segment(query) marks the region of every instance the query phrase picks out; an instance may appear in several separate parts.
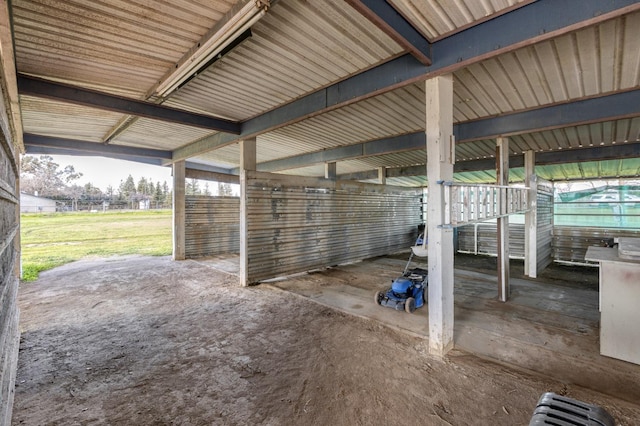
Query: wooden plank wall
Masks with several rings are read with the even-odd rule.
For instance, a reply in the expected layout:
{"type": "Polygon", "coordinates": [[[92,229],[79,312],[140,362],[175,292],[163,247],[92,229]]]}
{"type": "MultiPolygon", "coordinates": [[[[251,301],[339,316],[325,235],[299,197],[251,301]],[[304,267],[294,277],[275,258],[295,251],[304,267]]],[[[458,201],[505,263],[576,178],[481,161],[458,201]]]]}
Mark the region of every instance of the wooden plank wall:
{"type": "Polygon", "coordinates": [[[239,216],[240,203],[238,197],[218,197],[190,195],[186,197],[185,236],[186,258],[192,258],[231,253],[239,253],[239,216]]]}
{"type": "Polygon", "coordinates": [[[420,190],[400,188],[383,185],[346,182],[272,174],[260,172],[247,172],[248,256],[248,282],[252,283],[288,274],[310,270],[392,253],[410,247],[417,236],[417,226],[421,221],[420,190]]]}
{"type": "Polygon", "coordinates": [[[10,424],[14,393],[14,387],[20,336],[18,327],[19,313],[17,302],[20,248],[19,241],[19,217],[18,162],[13,146],[7,141],[4,135],[0,133],[0,425],[10,424]]]}

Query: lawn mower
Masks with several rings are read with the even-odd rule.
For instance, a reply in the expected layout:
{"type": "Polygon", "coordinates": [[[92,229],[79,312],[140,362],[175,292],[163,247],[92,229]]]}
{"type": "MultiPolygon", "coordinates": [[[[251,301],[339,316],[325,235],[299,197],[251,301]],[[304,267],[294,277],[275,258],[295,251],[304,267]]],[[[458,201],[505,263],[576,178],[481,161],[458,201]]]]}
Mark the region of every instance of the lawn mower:
{"type": "Polygon", "coordinates": [[[412,313],[418,308],[424,305],[425,301],[425,290],[428,284],[428,271],[421,268],[408,269],[414,255],[421,256],[426,256],[426,238],[421,234],[413,247],[408,261],[401,276],[393,280],[391,287],[384,291],[378,291],[375,295],[375,303],[379,305],[392,308],[396,310],[403,310],[408,313],[412,313]]]}

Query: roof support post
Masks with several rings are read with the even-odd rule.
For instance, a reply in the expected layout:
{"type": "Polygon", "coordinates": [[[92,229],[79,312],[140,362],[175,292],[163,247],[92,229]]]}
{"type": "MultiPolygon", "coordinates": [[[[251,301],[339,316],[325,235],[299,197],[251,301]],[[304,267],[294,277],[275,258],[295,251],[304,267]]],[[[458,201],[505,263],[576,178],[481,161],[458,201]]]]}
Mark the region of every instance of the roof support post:
{"type": "MultiPolygon", "coordinates": [[[[501,216],[497,220],[497,241],[498,245],[497,249],[498,279],[498,299],[503,302],[507,302],[509,295],[509,218],[506,214],[508,210],[508,192],[507,188],[500,188],[498,200],[498,211],[501,216]]],[[[496,156],[496,167],[497,185],[502,186],[508,186],[509,182],[509,159],[508,138],[497,137],[496,156]]]]}
{"type": "Polygon", "coordinates": [[[533,278],[537,278],[537,177],[535,173],[535,155],[534,151],[530,150],[525,152],[524,156],[525,172],[525,185],[529,188],[528,195],[528,205],[529,209],[525,215],[525,254],[524,271],[525,275],[533,278]]]}
{"type": "Polygon", "coordinates": [[[454,302],[453,286],[454,275],[453,230],[444,226],[445,201],[443,187],[439,182],[449,182],[453,180],[453,160],[452,156],[453,132],[453,77],[449,74],[427,80],[425,84],[426,104],[426,131],[427,173],[429,190],[427,208],[428,208],[427,227],[429,241],[428,246],[428,268],[429,274],[428,297],[429,331],[429,350],[432,355],[443,358],[453,346],[454,302]]]}
{"type": "Polygon", "coordinates": [[[185,193],[185,160],[173,163],[173,213],[172,217],[173,227],[173,260],[183,260],[186,258],[185,239],[185,212],[186,208],[185,193]]]}
{"type": "Polygon", "coordinates": [[[328,162],[330,163],[325,163],[325,179],[336,180],[337,176],[337,163],[335,162],[328,162]]]}
{"type": "Polygon", "coordinates": [[[240,141],[240,286],[250,286],[248,271],[249,264],[248,245],[248,225],[249,215],[248,217],[247,171],[256,171],[256,137],[240,141]]]}
{"type": "Polygon", "coordinates": [[[378,183],[382,185],[386,185],[386,168],[384,167],[378,167],[378,183]]]}

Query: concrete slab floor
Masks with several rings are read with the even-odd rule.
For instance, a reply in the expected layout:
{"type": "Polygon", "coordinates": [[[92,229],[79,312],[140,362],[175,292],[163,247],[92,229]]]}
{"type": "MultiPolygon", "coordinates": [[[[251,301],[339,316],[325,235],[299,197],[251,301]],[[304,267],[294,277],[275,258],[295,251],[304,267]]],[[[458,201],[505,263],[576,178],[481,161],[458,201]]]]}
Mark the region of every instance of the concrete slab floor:
{"type": "MultiPolygon", "coordinates": [[[[484,263],[489,269],[478,270],[478,258],[471,261],[475,270],[455,269],[455,347],[469,353],[542,374],[557,380],[586,387],[633,402],[640,401],[640,366],[599,355],[599,326],[598,293],[592,282],[580,285],[581,281],[594,281],[587,276],[598,271],[586,271],[586,279],[573,269],[546,272],[559,277],[566,273],[568,281],[554,280],[511,278],[511,297],[507,303],[498,302],[496,271],[490,269],[494,260],[489,258],[484,263]]],[[[281,289],[351,315],[376,321],[390,328],[415,336],[428,339],[428,311],[426,306],[412,314],[381,307],[374,303],[374,292],[387,288],[392,280],[402,273],[407,260],[397,256],[378,258],[319,271],[271,280],[261,285],[281,289]]],[[[237,273],[238,257],[222,256],[200,261],[210,267],[230,273],[237,273]]],[[[413,263],[412,267],[427,267],[418,261],[413,263]]]]}

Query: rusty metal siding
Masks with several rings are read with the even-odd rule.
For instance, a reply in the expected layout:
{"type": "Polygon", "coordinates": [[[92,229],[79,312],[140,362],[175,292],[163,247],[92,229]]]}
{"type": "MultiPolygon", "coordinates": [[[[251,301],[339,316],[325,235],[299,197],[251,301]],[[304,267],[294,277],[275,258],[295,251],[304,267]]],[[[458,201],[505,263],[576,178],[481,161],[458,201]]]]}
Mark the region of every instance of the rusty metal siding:
{"type": "Polygon", "coordinates": [[[0,424],[10,424],[11,413],[17,364],[19,337],[18,323],[19,313],[17,304],[18,282],[18,268],[20,255],[19,242],[19,218],[18,163],[17,154],[12,145],[4,135],[0,133],[0,424]]]}
{"type": "Polygon", "coordinates": [[[238,197],[221,197],[199,196],[190,195],[186,197],[185,222],[185,249],[187,258],[194,258],[219,254],[239,253],[239,213],[240,205],[238,197]]]}
{"type": "Polygon", "coordinates": [[[294,177],[249,171],[246,186],[248,225],[248,281],[254,282],[293,273],[300,272],[387,254],[409,247],[416,237],[416,228],[420,221],[420,206],[419,191],[387,186],[294,177]]]}

